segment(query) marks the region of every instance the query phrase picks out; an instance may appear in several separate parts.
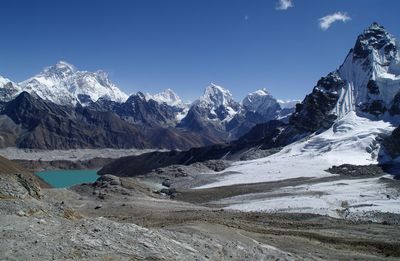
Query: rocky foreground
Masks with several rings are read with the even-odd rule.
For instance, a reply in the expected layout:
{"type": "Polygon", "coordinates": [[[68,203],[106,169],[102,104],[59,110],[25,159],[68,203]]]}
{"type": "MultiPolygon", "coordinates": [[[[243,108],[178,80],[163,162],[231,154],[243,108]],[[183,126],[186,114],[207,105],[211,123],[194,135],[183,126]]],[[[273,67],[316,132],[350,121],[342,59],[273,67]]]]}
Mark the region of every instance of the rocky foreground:
{"type": "MultiPolygon", "coordinates": [[[[267,191],[273,184],[261,184],[236,188],[231,186],[204,190],[192,190],[188,188],[189,181],[203,182],[200,175],[195,174],[223,165],[215,162],[187,166],[172,166],[157,170],[147,175],[133,178],[121,178],[106,174],[93,184],[84,184],[68,189],[40,189],[40,181],[17,165],[2,158],[0,162],[1,183],[0,190],[0,260],[7,260],[269,260],[330,259],[387,260],[400,258],[400,227],[397,216],[386,217],[385,221],[380,223],[332,218],[313,214],[306,214],[242,212],[224,209],[222,204],[215,204],[215,199],[259,191],[267,191]]],[[[295,183],[301,180],[291,180],[295,183]]]]}

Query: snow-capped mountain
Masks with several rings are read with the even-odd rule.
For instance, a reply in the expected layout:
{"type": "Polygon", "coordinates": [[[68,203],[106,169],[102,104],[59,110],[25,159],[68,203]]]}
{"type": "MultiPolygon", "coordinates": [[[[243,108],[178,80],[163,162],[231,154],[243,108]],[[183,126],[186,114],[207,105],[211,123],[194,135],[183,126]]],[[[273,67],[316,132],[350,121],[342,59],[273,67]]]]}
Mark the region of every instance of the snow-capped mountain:
{"type": "Polygon", "coordinates": [[[270,94],[268,92],[266,89],[262,89],[249,94],[243,99],[242,104],[244,110],[251,112],[256,113],[264,117],[268,117],[272,118],[274,114],[275,114],[281,109],[280,105],[276,99],[270,94]]]}
{"type": "Polygon", "coordinates": [[[211,84],[205,88],[203,96],[193,103],[188,112],[187,116],[182,119],[181,126],[185,127],[192,131],[212,133],[216,136],[231,140],[238,138],[244,134],[257,124],[266,122],[273,119],[283,118],[293,112],[293,108],[283,110],[276,99],[264,89],[256,91],[247,95],[241,103],[235,101],[231,93],[222,87],[214,84],[211,84]]]}
{"type": "MultiPolygon", "coordinates": [[[[359,161],[361,151],[363,162],[377,163],[382,161],[387,154],[381,144],[382,140],[399,124],[400,108],[400,74],[399,43],[380,25],[374,23],[357,38],[355,46],[351,49],[342,66],[320,79],[312,90],[301,103],[296,104],[295,112],[288,117],[286,121],[270,121],[256,126],[249,124],[249,119],[258,119],[252,112],[256,111],[258,102],[249,103],[253,106],[243,106],[230,122],[226,125],[230,133],[237,133],[241,126],[252,126],[250,131],[239,139],[244,143],[251,141],[251,146],[260,147],[265,149],[285,147],[295,142],[301,142],[302,150],[319,155],[331,155],[333,162],[338,155],[347,155],[348,159],[342,157],[336,162],[355,164],[359,161]],[[244,107],[251,108],[245,111],[244,107]]],[[[390,142],[386,141],[385,143],[390,155],[385,158],[398,157],[400,149],[396,148],[398,143],[392,140],[400,136],[397,127],[397,132],[393,134],[390,142]]],[[[262,90],[250,94],[245,100],[246,102],[257,101],[268,95],[262,90]]],[[[190,123],[205,122],[193,117],[190,123]]],[[[212,155],[219,155],[216,148],[212,155]]],[[[272,100],[271,104],[275,104],[272,100]]]]}
{"type": "Polygon", "coordinates": [[[212,83],[206,87],[202,96],[192,104],[186,116],[181,121],[179,125],[180,126],[192,131],[203,133],[212,133],[211,135],[221,138],[227,135],[226,130],[226,126],[240,110],[241,105],[233,99],[232,94],[227,89],[212,83]]]}
{"type": "Polygon", "coordinates": [[[203,96],[201,96],[197,102],[195,102],[193,106],[197,106],[203,109],[207,113],[207,117],[209,120],[213,120],[228,121],[238,112],[240,108],[240,104],[234,101],[233,97],[229,90],[225,89],[222,87],[212,83],[205,88],[203,96]]]}
{"type": "Polygon", "coordinates": [[[8,83],[9,83],[12,81],[8,79],[1,76],[0,77],[0,87],[2,87],[8,83]]]}
{"type": "MultiPolygon", "coordinates": [[[[315,134],[315,141],[321,141],[317,136],[324,134],[326,139],[326,131],[330,129],[333,135],[341,135],[350,130],[361,133],[359,137],[353,136],[356,140],[362,140],[366,132],[360,129],[366,118],[380,124],[381,119],[388,123],[387,128],[371,134],[369,138],[370,144],[360,143],[358,147],[368,151],[371,162],[378,160],[379,140],[383,140],[380,136],[386,136],[388,131],[398,126],[400,111],[400,61],[398,49],[399,45],[395,38],[391,35],[380,25],[374,23],[357,38],[355,46],[351,49],[344,62],[338,69],[321,78],[311,92],[301,103],[296,106],[296,110],[289,118],[287,126],[276,132],[276,136],[268,143],[267,147],[281,147],[315,134]],[[346,117],[346,124],[340,120],[346,117]],[[346,116],[350,114],[355,117],[346,116]]],[[[355,149],[354,144],[348,146],[341,140],[329,143],[328,147],[321,144],[313,143],[317,153],[324,153],[340,146],[347,148],[350,152],[355,149]]],[[[252,132],[257,133],[268,128],[268,124],[256,127],[261,130],[252,132]]]]}
{"type": "Polygon", "coordinates": [[[200,101],[204,103],[212,106],[216,108],[220,106],[229,107],[234,107],[237,105],[233,98],[233,97],[229,90],[225,89],[224,88],[213,83],[210,84],[210,85],[205,88],[204,93],[202,97],[200,97],[200,101]]]}
{"type": "Polygon", "coordinates": [[[400,113],[400,62],[399,43],[383,27],[376,23],[374,23],[368,28],[358,37],[354,48],[350,51],[343,64],[337,71],[337,76],[345,83],[337,89],[339,98],[333,112],[339,117],[341,117],[350,111],[356,111],[359,115],[364,114],[373,115],[379,118],[392,116],[400,113]]]}
{"type": "Polygon", "coordinates": [[[0,101],[6,102],[11,100],[11,99],[15,98],[17,94],[21,92],[21,88],[15,83],[8,79],[1,76],[0,77],[0,101]]]}
{"type": "Polygon", "coordinates": [[[162,92],[152,95],[148,93],[145,96],[147,101],[153,100],[160,104],[163,104],[172,107],[175,113],[175,122],[179,123],[187,114],[189,110],[189,106],[191,106],[187,103],[184,103],[178,95],[171,89],[167,89],[162,92]]]}
{"type": "Polygon", "coordinates": [[[164,103],[170,106],[180,108],[186,108],[187,106],[175,92],[171,89],[167,89],[159,93],[152,95],[148,93],[145,96],[147,100],[150,100],[151,99],[158,102],[159,104],[164,103]]]}
{"type": "Polygon", "coordinates": [[[400,78],[398,44],[394,38],[380,25],[374,23],[357,37],[355,45],[350,51],[342,65],[336,70],[321,78],[310,94],[306,96],[302,103],[296,106],[296,111],[289,119],[290,127],[283,134],[286,138],[291,137],[299,138],[317,131],[321,132],[331,127],[334,122],[353,110],[358,116],[393,121],[400,112],[400,78]]]}
{"type": "Polygon", "coordinates": [[[35,93],[45,100],[49,100],[55,103],[65,105],[74,105],[77,103],[85,104],[91,101],[95,102],[102,97],[113,101],[122,102],[126,100],[128,96],[112,83],[105,72],[101,71],[91,72],[77,70],[74,66],[60,60],[56,65],[46,68],[39,74],[23,82],[19,83],[23,91],[31,92],[35,93]]]}

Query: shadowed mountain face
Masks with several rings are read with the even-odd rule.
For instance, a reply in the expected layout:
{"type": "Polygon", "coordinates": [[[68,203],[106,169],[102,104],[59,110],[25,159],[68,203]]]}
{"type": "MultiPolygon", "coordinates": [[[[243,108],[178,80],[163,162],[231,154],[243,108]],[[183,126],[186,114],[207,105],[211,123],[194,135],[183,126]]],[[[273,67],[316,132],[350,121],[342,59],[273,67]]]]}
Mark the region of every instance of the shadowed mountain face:
{"type": "Polygon", "coordinates": [[[141,124],[149,126],[153,126],[164,127],[168,126],[173,127],[176,123],[176,114],[183,110],[179,108],[170,106],[164,103],[159,103],[151,99],[147,100],[143,94],[139,92],[136,94],[130,96],[124,103],[120,103],[106,99],[100,99],[94,103],[90,103],[87,107],[93,110],[100,111],[110,111],[115,113],[122,119],[130,123],[137,124],[141,124]]]}
{"type": "Polygon", "coordinates": [[[125,120],[112,111],[95,110],[90,107],[83,107],[79,105],[75,107],[59,105],[23,92],[15,99],[5,104],[0,117],[1,122],[0,134],[10,142],[4,145],[26,148],[51,149],[92,148],[150,148],[183,149],[209,144],[213,142],[204,137],[193,135],[183,130],[153,126],[149,124],[136,125],[125,120]]]}
{"type": "Polygon", "coordinates": [[[400,127],[397,127],[392,133],[389,137],[385,138],[384,142],[383,143],[385,147],[386,151],[387,151],[391,158],[395,158],[399,156],[400,156],[400,127]]]}
{"type": "MultiPolygon", "coordinates": [[[[216,159],[238,160],[252,150],[265,150],[278,147],[287,142],[283,140],[276,141],[276,137],[281,133],[281,129],[288,125],[280,121],[271,121],[265,124],[258,125],[247,134],[238,140],[227,144],[220,144],[198,148],[193,148],[186,151],[153,152],[144,154],[137,156],[130,156],[121,158],[103,167],[98,174],[110,174],[124,176],[134,176],[144,174],[154,169],[171,165],[176,164],[188,165],[193,163],[216,159]]],[[[271,152],[276,152],[276,150],[271,152]]]]}

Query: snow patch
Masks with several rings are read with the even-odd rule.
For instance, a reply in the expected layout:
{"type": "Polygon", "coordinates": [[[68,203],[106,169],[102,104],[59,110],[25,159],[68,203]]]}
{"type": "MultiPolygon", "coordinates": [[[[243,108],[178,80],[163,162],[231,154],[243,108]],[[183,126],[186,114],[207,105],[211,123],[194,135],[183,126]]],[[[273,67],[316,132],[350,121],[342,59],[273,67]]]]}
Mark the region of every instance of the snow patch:
{"type": "Polygon", "coordinates": [[[374,211],[394,213],[400,214],[400,197],[387,196],[397,194],[394,190],[386,187],[385,184],[379,182],[379,178],[371,178],[369,179],[353,179],[319,183],[310,185],[292,186],[279,189],[271,193],[257,194],[251,194],[244,196],[234,197],[220,203],[231,204],[226,208],[244,211],[288,212],[307,213],[326,215],[337,218],[351,216],[355,217],[362,216],[367,212],[374,211]],[[258,198],[263,197],[266,199],[256,200],[252,199],[256,196],[258,198]],[[289,196],[280,196],[284,194],[289,196]]]}

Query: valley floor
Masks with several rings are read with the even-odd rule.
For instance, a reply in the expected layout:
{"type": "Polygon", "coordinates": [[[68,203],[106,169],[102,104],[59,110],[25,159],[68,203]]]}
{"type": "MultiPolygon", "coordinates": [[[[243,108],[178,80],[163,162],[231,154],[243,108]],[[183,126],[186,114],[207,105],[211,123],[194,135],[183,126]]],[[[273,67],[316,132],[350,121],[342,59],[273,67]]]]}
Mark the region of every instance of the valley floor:
{"type": "Polygon", "coordinates": [[[274,182],[203,189],[183,189],[171,199],[162,193],[157,193],[148,186],[155,180],[151,177],[141,178],[120,178],[106,175],[94,184],[85,184],[66,189],[42,189],[43,197],[39,200],[28,197],[22,199],[12,198],[0,198],[0,260],[140,260],[144,259],[189,260],[297,260],[301,259],[318,260],[322,259],[393,260],[400,258],[400,216],[395,214],[386,214],[384,222],[357,221],[343,217],[339,219],[327,216],[303,213],[289,213],[245,212],[226,209],[222,199],[255,192],[263,193],[280,186],[290,186],[338,181],[338,176],[324,177],[319,180],[303,178],[274,182]]]}

